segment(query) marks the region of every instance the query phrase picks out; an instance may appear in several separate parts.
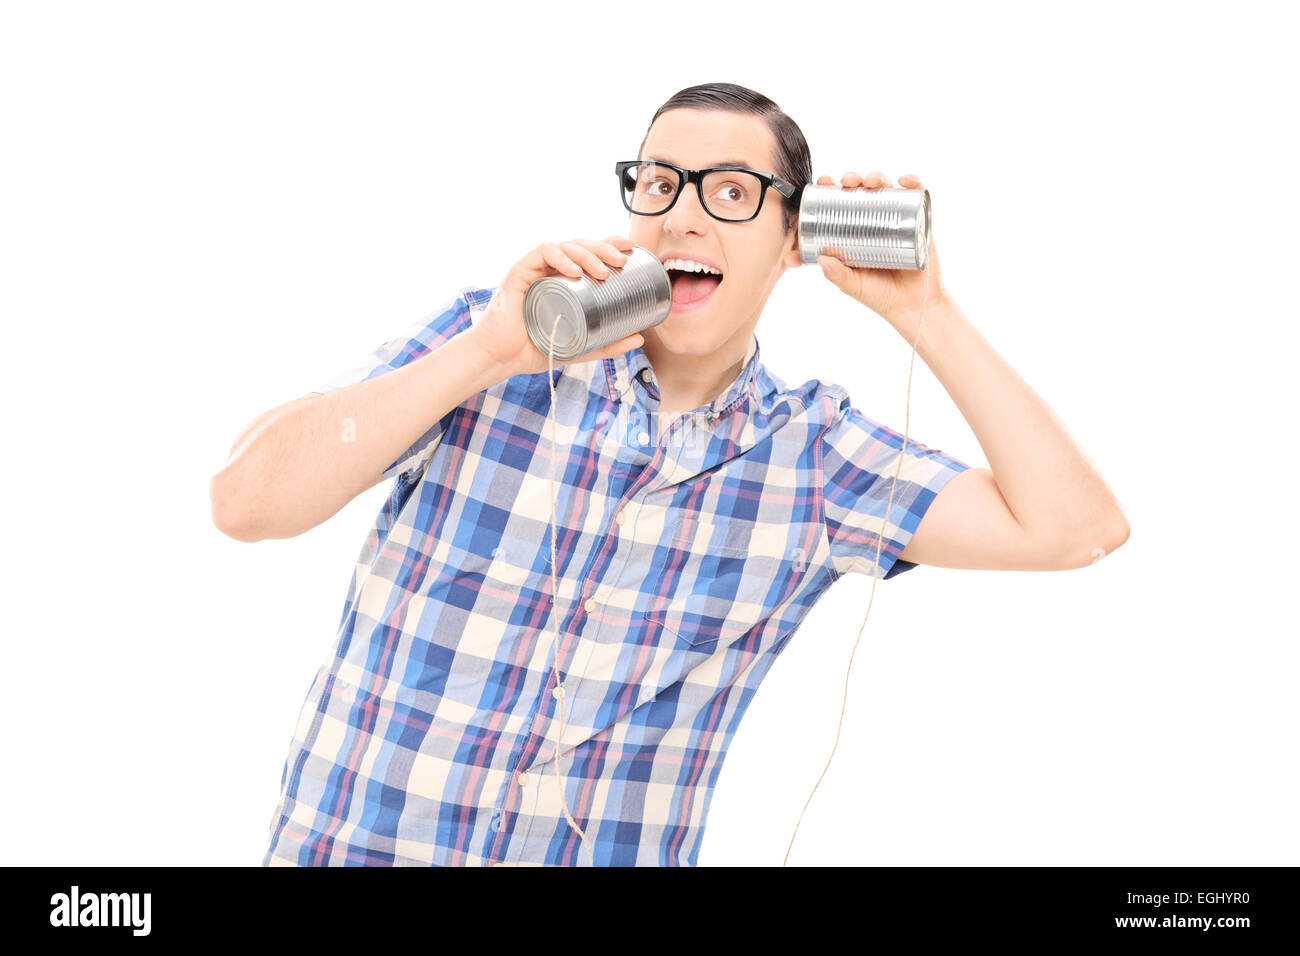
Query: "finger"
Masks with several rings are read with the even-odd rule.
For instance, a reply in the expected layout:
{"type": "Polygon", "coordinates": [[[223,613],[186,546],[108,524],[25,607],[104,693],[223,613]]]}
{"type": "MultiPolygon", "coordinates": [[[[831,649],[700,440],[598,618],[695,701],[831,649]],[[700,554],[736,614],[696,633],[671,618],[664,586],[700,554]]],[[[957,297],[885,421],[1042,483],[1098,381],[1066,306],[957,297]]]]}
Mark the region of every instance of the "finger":
{"type": "Polygon", "coordinates": [[[644,336],[640,333],[634,333],[589,354],[584,360],[594,360],[615,357],[634,348],[640,347],[644,342],[644,336]]]}
{"type": "Polygon", "coordinates": [[[580,238],[573,241],[592,252],[609,265],[618,268],[625,264],[627,257],[619,248],[612,243],[605,241],[599,241],[580,238]]]}
{"type": "Polygon", "coordinates": [[[834,181],[829,175],[822,175],[817,180],[817,185],[828,185],[826,186],[834,185],[834,181]]]}
{"type": "Polygon", "coordinates": [[[847,291],[846,285],[852,272],[840,259],[830,255],[824,254],[817,257],[817,264],[823,269],[823,274],[838,287],[847,291]]]}
{"type": "Polygon", "coordinates": [[[939,262],[939,255],[937,251],[937,242],[934,229],[932,226],[930,232],[930,240],[928,252],[927,270],[933,274],[941,272],[941,268],[939,262]]]}
{"type": "Polygon", "coordinates": [[[635,244],[631,238],[619,235],[613,235],[605,238],[603,241],[611,244],[622,251],[627,252],[631,250],[635,244]]]}
{"type": "Polygon", "coordinates": [[[594,278],[603,279],[610,275],[610,271],[602,261],[599,256],[576,241],[567,241],[560,244],[562,250],[574,261],[583,267],[586,272],[594,278]]]}
{"type": "Polygon", "coordinates": [[[921,180],[915,174],[905,174],[899,177],[899,184],[907,188],[922,188],[921,180]]]}
{"type": "Polygon", "coordinates": [[[868,188],[873,189],[885,187],[892,187],[891,181],[881,171],[872,171],[865,179],[865,184],[868,188]]]}
{"type": "Polygon", "coordinates": [[[841,180],[842,188],[857,188],[863,184],[863,177],[855,171],[851,171],[844,174],[841,180]]]}
{"type": "Polygon", "coordinates": [[[560,244],[553,242],[545,242],[539,248],[543,262],[558,271],[568,273],[575,276],[581,276],[583,271],[580,265],[576,262],[561,248],[560,244]]]}

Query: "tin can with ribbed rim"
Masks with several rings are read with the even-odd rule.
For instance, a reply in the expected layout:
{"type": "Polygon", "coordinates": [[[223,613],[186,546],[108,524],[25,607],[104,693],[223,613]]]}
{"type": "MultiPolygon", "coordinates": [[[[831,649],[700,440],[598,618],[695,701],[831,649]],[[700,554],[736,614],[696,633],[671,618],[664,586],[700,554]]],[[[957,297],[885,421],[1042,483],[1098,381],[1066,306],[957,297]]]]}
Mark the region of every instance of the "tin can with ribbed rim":
{"type": "Polygon", "coordinates": [[[632,334],[660,324],[667,318],[672,306],[672,286],[666,269],[652,252],[638,245],[632,247],[622,267],[607,266],[611,273],[606,279],[596,280],[585,273],[580,277],[550,276],[535,280],[527,290],[523,304],[525,326],[535,346],[545,355],[549,354],[551,331],[558,315],[559,322],[555,332],[555,362],[566,362],[632,334]]]}
{"type": "Polygon", "coordinates": [[[798,219],[798,242],[802,264],[815,264],[819,254],[834,255],[852,267],[925,270],[927,264],[931,225],[931,203],[928,189],[865,188],[845,189],[840,186],[809,184],[803,188],[798,219]]]}

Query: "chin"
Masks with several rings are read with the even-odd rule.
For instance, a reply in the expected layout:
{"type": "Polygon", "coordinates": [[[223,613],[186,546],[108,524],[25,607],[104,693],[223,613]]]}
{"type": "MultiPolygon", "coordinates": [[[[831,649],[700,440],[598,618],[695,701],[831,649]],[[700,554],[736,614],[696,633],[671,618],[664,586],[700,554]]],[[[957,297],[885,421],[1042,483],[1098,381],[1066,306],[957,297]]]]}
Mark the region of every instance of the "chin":
{"type": "Polygon", "coordinates": [[[654,335],[663,349],[674,354],[704,357],[713,354],[721,347],[725,337],[718,334],[716,328],[701,328],[692,313],[679,315],[670,314],[664,321],[650,330],[654,335]]]}

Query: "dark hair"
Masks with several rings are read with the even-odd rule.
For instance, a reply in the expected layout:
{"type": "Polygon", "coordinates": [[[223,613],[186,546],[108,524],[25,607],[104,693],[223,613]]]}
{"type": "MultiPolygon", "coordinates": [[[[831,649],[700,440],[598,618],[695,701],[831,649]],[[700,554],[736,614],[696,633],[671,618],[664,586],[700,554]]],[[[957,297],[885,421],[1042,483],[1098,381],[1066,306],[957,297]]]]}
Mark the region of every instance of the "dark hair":
{"type": "Polygon", "coordinates": [[[651,127],[660,115],[671,109],[688,108],[757,115],[765,119],[776,141],[775,174],[797,188],[788,201],[775,192],[774,197],[783,202],[784,232],[788,233],[794,224],[803,188],[812,178],[810,152],[805,138],[799,127],[775,102],[759,93],[733,83],[713,83],[696,85],[680,90],[658,108],[651,120],[638,152],[640,157],[651,127]]]}

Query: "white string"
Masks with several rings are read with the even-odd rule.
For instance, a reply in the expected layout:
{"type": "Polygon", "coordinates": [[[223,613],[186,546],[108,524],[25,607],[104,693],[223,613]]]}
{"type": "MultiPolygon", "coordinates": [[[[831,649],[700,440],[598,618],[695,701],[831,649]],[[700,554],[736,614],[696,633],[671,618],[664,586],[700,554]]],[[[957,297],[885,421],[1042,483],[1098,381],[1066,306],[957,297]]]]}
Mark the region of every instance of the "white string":
{"type": "Polygon", "coordinates": [[[845,676],[844,696],[834,743],[825,766],[806,802],[793,831],[782,865],[786,866],[800,824],[816,790],[828,770],[838,745],[848,698],[849,680],[854,657],[873,603],[879,572],[879,559],[886,528],[890,518],[897,480],[905,457],[910,420],[910,394],[913,368],[924,315],[925,303],[928,299],[928,286],[923,298],[909,364],[903,441],[898,464],[891,485],[889,498],[878,537],[871,591],[866,613],[854,644],[845,676]]]}
{"type": "Polygon", "coordinates": [[[553,672],[556,676],[558,731],[553,765],[565,817],[570,827],[578,834],[587,850],[594,868],[594,852],[586,835],[573,818],[569,810],[564,790],[564,781],[558,768],[563,735],[564,692],[560,685],[558,672],[559,632],[559,609],[556,556],[557,516],[558,502],[555,478],[555,416],[554,349],[555,339],[562,313],[557,312],[551,332],[548,348],[548,384],[550,388],[551,402],[548,414],[550,438],[551,482],[551,556],[553,620],[555,625],[553,672]]]}

